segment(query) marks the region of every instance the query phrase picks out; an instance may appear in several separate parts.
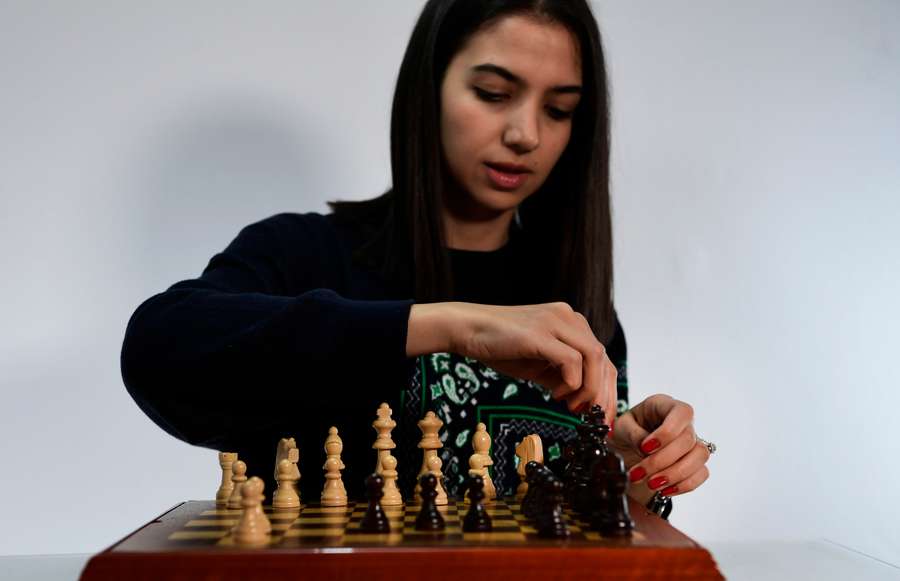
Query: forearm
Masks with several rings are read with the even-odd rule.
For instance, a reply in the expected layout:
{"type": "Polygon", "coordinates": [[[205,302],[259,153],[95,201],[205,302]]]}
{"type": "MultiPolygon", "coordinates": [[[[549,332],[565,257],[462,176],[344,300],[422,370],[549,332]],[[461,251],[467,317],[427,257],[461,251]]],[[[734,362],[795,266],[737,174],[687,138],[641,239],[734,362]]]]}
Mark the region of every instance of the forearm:
{"type": "Polygon", "coordinates": [[[413,304],[410,310],[406,342],[406,357],[415,357],[427,354],[452,351],[453,337],[461,323],[456,303],[443,303],[413,304]]]}

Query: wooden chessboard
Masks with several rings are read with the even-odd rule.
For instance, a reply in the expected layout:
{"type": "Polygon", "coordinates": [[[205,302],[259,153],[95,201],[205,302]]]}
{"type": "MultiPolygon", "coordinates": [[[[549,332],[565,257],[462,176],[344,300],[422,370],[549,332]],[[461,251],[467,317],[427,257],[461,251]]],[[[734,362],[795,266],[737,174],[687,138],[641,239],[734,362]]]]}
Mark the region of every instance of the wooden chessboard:
{"type": "Polygon", "coordinates": [[[234,545],[230,529],[237,523],[241,510],[217,509],[213,501],[188,501],[177,506],[91,559],[80,577],[84,581],[110,580],[241,579],[354,579],[417,579],[502,579],[591,579],[603,576],[632,579],[723,579],[710,553],[663,520],[629,499],[635,529],[631,538],[604,538],[571,512],[565,512],[572,534],[567,540],[541,539],[513,498],[491,502],[487,507],[493,521],[493,531],[485,533],[462,533],[461,524],[467,505],[453,501],[441,509],[447,528],[436,534],[413,530],[418,505],[385,509],[392,525],[390,534],[367,534],[358,530],[366,503],[352,503],[347,507],[326,507],[308,503],[300,511],[284,512],[265,507],[273,528],[270,545],[255,550],[234,545]]]}

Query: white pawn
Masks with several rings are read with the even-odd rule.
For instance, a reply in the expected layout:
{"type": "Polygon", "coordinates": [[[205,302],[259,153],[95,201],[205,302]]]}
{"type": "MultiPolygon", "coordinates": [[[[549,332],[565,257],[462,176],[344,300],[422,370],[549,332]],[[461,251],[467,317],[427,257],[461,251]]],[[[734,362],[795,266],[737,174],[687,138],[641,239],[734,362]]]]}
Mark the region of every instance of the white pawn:
{"type": "Polygon", "coordinates": [[[278,487],[273,494],[272,505],[274,509],[294,509],[300,507],[300,498],[293,486],[295,482],[292,471],[293,463],[287,458],[280,460],[278,467],[277,476],[278,487]]]}
{"type": "Polygon", "coordinates": [[[246,475],[247,467],[245,462],[238,460],[232,466],[233,473],[232,478],[233,488],[232,493],[227,503],[227,509],[241,509],[241,489],[248,479],[246,475]]]}
{"type": "Polygon", "coordinates": [[[436,492],[437,490],[437,495],[435,498],[434,503],[439,506],[448,505],[448,496],[443,485],[443,475],[441,471],[442,465],[442,461],[440,457],[436,455],[429,458],[428,463],[429,472],[436,477],[437,481],[436,492]]]}
{"type": "MultiPolygon", "coordinates": [[[[470,476],[481,476],[484,483],[483,491],[485,495],[484,500],[486,502],[496,498],[496,491],[492,481],[489,476],[487,468],[484,464],[484,456],[477,454],[473,454],[469,460],[469,464],[470,468],[469,473],[470,476]]],[[[468,503],[468,495],[464,498],[468,503]]]]}
{"type": "Polygon", "coordinates": [[[325,443],[325,449],[327,457],[324,467],[326,481],[321,496],[321,502],[323,506],[346,506],[348,502],[346,490],[341,477],[341,470],[345,467],[340,456],[343,446],[336,427],[331,427],[325,443]]]}
{"type": "Polygon", "coordinates": [[[253,477],[241,486],[241,506],[243,510],[239,521],[234,531],[234,539],[237,544],[244,546],[261,546],[266,545],[270,542],[271,524],[262,509],[264,482],[257,477],[253,477]]]}
{"type": "Polygon", "coordinates": [[[396,482],[398,477],[397,464],[397,459],[389,453],[382,458],[381,469],[381,474],[384,480],[383,495],[381,502],[381,506],[401,506],[403,502],[402,496],[396,482]]]}

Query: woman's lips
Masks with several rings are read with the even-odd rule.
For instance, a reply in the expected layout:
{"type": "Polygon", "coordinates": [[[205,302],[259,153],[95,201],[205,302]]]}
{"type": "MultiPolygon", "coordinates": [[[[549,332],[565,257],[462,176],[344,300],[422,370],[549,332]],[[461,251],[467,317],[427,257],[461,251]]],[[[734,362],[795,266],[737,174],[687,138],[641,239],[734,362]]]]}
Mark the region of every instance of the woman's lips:
{"type": "Polygon", "coordinates": [[[495,188],[508,191],[518,188],[527,179],[528,173],[511,173],[502,171],[485,164],[487,175],[490,181],[495,188]]]}

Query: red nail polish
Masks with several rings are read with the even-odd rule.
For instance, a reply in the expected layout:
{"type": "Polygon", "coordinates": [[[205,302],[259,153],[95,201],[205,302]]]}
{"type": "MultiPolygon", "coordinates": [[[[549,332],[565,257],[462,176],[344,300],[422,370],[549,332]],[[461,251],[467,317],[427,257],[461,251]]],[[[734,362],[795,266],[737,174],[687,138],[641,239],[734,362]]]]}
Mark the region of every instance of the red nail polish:
{"type": "Polygon", "coordinates": [[[677,486],[670,486],[664,489],[663,489],[661,493],[666,496],[669,496],[677,492],[678,492],[678,490],[677,486]]]}
{"type": "Polygon", "coordinates": [[[656,489],[668,483],[667,478],[663,476],[659,476],[652,479],[648,482],[649,489],[656,489]]]}
{"type": "Polygon", "coordinates": [[[636,482],[640,480],[646,476],[646,470],[642,467],[637,467],[630,472],[629,476],[630,482],[636,482]]]}
{"type": "Polygon", "coordinates": [[[661,444],[658,440],[654,438],[645,442],[641,446],[641,450],[646,454],[648,454],[659,448],[661,444]]]}

